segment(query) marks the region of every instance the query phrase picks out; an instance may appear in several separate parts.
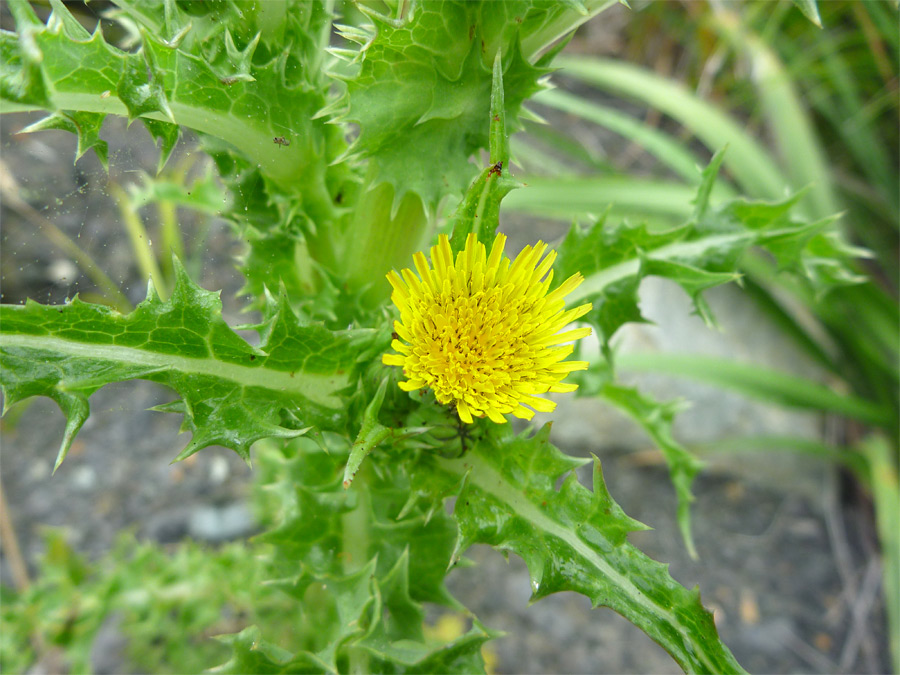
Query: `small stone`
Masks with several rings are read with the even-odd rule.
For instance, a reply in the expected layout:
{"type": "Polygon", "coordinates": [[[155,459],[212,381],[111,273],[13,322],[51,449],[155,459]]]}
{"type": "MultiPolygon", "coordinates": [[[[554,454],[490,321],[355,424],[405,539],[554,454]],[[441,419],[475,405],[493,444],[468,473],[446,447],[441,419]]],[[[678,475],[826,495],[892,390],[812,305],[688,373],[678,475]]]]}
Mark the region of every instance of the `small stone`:
{"type": "Polygon", "coordinates": [[[73,486],[77,489],[87,492],[93,489],[96,483],[96,472],[91,466],[79,466],[73,473],[71,478],[73,486]]]}
{"type": "Polygon", "coordinates": [[[253,532],[256,526],[255,520],[246,505],[242,503],[235,503],[221,507],[209,507],[199,508],[191,513],[188,523],[188,533],[194,538],[212,542],[218,542],[246,537],[253,532]]]}
{"type": "Polygon", "coordinates": [[[77,266],[69,259],[55,259],[48,265],[46,273],[48,280],[60,286],[69,286],[78,278],[79,274],[77,266]]]}
{"type": "Polygon", "coordinates": [[[210,462],[209,473],[209,478],[212,483],[217,485],[222,483],[230,476],[230,469],[227,460],[221,456],[214,456],[210,462]]]}

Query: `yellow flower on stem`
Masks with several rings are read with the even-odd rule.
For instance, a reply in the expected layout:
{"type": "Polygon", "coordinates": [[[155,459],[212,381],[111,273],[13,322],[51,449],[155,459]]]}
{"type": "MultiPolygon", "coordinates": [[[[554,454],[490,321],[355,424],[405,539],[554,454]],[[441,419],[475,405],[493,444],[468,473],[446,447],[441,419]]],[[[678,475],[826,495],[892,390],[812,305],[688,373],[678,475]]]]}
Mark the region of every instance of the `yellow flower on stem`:
{"type": "Polygon", "coordinates": [[[560,331],[592,309],[589,303],[564,311],[564,297],[583,281],[581,274],[574,274],[553,291],[548,292],[553,278],[552,264],[557,254],[542,242],[524,248],[512,263],[504,254],[506,236],[498,233],[489,254],[473,233],[469,235],[463,250],[454,258],[447,236],[441,235],[437,245],[431,248],[431,268],[422,251],[413,255],[417,276],[409,269],[386,275],[393,288],[392,301],[400,311],[400,320],[393,323],[398,338],[391,343],[397,354],[384,354],[383,364],[403,367],[407,380],[398,384],[404,391],[431,388],[440,404],[454,404],[461,420],[471,424],[474,417],[488,417],[496,423],[506,423],[505,413],[531,420],[535,411],[550,412],[557,404],[538,395],[548,392],[571,392],[578,385],[562,382],[569,372],[588,368],[585,361],[563,361],[574,349],[570,342],[591,334],[588,327],[560,331]]]}

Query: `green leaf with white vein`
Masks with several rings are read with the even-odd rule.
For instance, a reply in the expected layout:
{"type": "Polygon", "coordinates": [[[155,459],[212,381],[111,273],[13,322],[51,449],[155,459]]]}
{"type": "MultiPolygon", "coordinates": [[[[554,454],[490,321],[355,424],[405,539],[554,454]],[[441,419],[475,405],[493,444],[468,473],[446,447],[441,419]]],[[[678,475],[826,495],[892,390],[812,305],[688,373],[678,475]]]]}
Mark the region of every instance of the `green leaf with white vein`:
{"type": "Polygon", "coordinates": [[[151,120],[149,127],[155,139],[163,135],[163,157],[171,148],[176,130],[153,122],[174,123],[226,140],[257,165],[266,176],[287,190],[312,171],[323,171],[323,140],[329,134],[324,121],[312,119],[325,102],[326,81],[314,59],[321,56],[311,45],[331,22],[323,3],[249,3],[233,2],[192,4],[190,11],[177,2],[120,2],[116,15],[138,32],[142,43],[138,52],[126,52],[108,43],[99,29],[89,36],[61,2],[54,2],[52,13],[45,26],[23,0],[14,0],[9,4],[16,18],[17,33],[0,32],[0,110],[64,110],[103,115],[114,114],[151,120]],[[266,29],[266,13],[284,13],[280,34],[269,34],[266,29]],[[290,145],[276,146],[272,137],[284,137],[290,145]]]}
{"type": "Polygon", "coordinates": [[[534,601],[559,591],[573,591],[587,596],[595,606],[606,606],[623,615],[669,652],[686,672],[729,673],[744,672],[726,646],[720,641],[711,614],[702,607],[698,589],[689,590],[672,579],[664,565],[648,558],[626,540],[629,532],[646,528],[626,515],[611,497],[602,479],[599,461],[594,461],[593,492],[581,485],[572,469],[585,461],[566,456],[548,442],[549,424],[536,434],[514,436],[507,426],[490,428],[486,436],[458,460],[424,456],[416,472],[421,490],[438,500],[455,496],[454,516],[459,524],[458,557],[472,544],[482,543],[520,555],[529,567],[534,601]],[[553,487],[565,475],[560,490],[553,487]]]}
{"type": "Polygon", "coordinates": [[[146,300],[128,315],[76,299],[62,306],[46,306],[30,301],[23,305],[0,305],[0,379],[5,407],[32,396],[48,396],[56,401],[69,420],[56,464],[63,460],[76,433],[89,414],[89,396],[105,384],[138,378],[157,382],[173,388],[181,398],[156,408],[165,412],[178,412],[184,416],[182,429],[192,431],[193,438],[177,458],[182,459],[213,443],[231,448],[248,462],[250,446],[263,437],[296,437],[312,426],[324,429],[342,429],[346,424],[346,408],[340,395],[352,380],[355,358],[368,333],[334,333],[318,325],[300,325],[283,298],[269,298],[265,319],[257,328],[262,342],[255,348],[231,330],[222,318],[220,297],[193,284],[180,264],[176,264],[176,286],[170,299],[162,301],[151,286],[146,300]]]}
{"type": "Polygon", "coordinates": [[[863,280],[852,271],[851,260],[867,253],[842,242],[832,218],[810,223],[794,217],[791,212],[801,195],[774,202],[735,199],[716,206],[709,202],[724,152],[718,152],[703,173],[691,217],[682,225],[664,230],[641,224],[608,221],[604,217],[589,228],[573,226],[560,247],[555,267],[560,281],[577,272],[584,274],[585,282],[568,296],[571,303],[591,301],[595,309],[584,318],[597,328],[604,347],[624,323],[642,320],[638,304],[638,285],[644,277],[653,275],[669,279],[679,284],[693,299],[697,313],[709,324],[714,321],[702,297],[702,291],[740,278],[742,257],[754,246],[764,249],[776,259],[780,271],[794,273],[816,293],[822,294],[837,286],[859,283],[863,280]]]}

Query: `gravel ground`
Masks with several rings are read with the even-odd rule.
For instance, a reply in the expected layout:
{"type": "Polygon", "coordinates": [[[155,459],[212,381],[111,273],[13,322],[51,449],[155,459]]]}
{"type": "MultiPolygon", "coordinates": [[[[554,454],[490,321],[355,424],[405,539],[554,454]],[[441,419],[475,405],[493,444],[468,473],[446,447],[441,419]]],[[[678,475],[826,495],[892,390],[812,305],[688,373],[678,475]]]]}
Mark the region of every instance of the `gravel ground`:
{"type": "MultiPolygon", "coordinates": [[[[600,456],[611,493],[628,514],[655,528],[632,536],[632,541],[655,559],[670,562],[672,575],[686,585],[700,584],[705,604],[713,610],[722,635],[741,663],[751,672],[875,673],[889,670],[879,568],[870,506],[849,479],[834,468],[783,455],[711,457],[711,469],[697,479],[693,512],[699,561],[689,560],[674,524],[675,498],[667,474],[647,441],[620,418],[589,399],[561,404],[554,428],[555,441],[568,453],[600,456]]],[[[75,548],[93,557],[103,555],[120,529],[135,528],[136,536],[168,543],[189,536],[214,542],[246,535],[254,526],[244,505],[250,471],[231,451],[213,447],[176,466],[169,463],[186,441],[178,435],[178,417],[146,411],[172,397],[163,388],[144,382],[106,386],[91,399],[93,413],[58,473],[50,475],[65,420],[52,402],[43,398],[31,403],[14,425],[4,421],[0,459],[5,497],[24,557],[31,564],[40,553],[39,528],[49,525],[65,527],[75,548]]],[[[451,574],[450,589],[490,627],[510,633],[490,646],[497,658],[497,672],[595,673],[678,672],[674,662],[638,630],[608,610],[591,610],[585,597],[562,593],[528,607],[529,585],[524,563],[513,555],[508,562],[488,548],[476,548],[469,554],[479,566],[451,574]]],[[[15,114],[1,119],[2,164],[20,185],[20,196],[95,256],[134,303],[145,293],[107,188],[107,177],[91,153],[72,166],[75,139],[64,132],[14,135],[34,118],[15,114]]],[[[71,261],[4,199],[0,251],[2,302],[21,302],[27,297],[54,303],[92,287],[71,261]]],[[[716,439],[735,431],[797,429],[821,436],[827,421],[814,416],[792,416],[697,386],[686,389],[661,378],[638,381],[665,399],[676,393],[700,402],[679,420],[678,435],[685,442],[716,439]]],[[[646,311],[661,311],[659,327],[625,336],[635,348],[674,349],[693,346],[699,352],[757,356],[742,338],[757,321],[751,310],[726,291],[715,296],[724,328],[715,345],[705,342],[707,331],[666,322],[666,307],[676,317],[686,315],[667,289],[649,287],[646,311]]],[[[206,243],[201,286],[221,289],[230,323],[246,322],[233,295],[242,282],[230,263],[236,250],[223,223],[213,223],[206,243]]],[[[153,172],[157,153],[138,123],[126,131],[123,120],[108,120],[104,135],[110,142],[110,179],[127,184],[139,170],[153,172]]],[[[778,334],[762,327],[772,340],[757,346],[774,368],[797,359],[772,345],[778,334]]],[[[516,230],[521,237],[548,236],[542,222],[529,220],[516,230]]],[[[0,580],[12,583],[4,545],[0,580]]]]}

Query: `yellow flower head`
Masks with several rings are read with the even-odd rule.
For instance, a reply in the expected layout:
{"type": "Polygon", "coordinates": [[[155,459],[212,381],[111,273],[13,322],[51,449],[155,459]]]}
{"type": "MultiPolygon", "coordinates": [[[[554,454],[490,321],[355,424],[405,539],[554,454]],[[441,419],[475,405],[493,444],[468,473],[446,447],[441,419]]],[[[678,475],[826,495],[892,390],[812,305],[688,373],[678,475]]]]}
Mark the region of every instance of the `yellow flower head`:
{"type": "Polygon", "coordinates": [[[584,280],[576,273],[549,294],[553,273],[550,268],[557,254],[541,242],[525,248],[512,263],[504,254],[506,236],[498,233],[488,257],[485,248],[472,233],[454,260],[447,236],[441,234],[438,244],[431,248],[431,268],[422,252],[413,255],[418,278],[409,268],[386,275],[393,288],[392,301],[400,311],[400,321],[393,322],[397,337],[391,344],[397,354],[384,354],[383,364],[403,367],[407,380],[398,385],[407,391],[430,387],[441,404],[455,404],[460,419],[471,424],[474,416],[488,416],[493,422],[505,423],[504,413],[530,420],[536,411],[550,412],[556,404],[536,394],[574,391],[578,385],[561,382],[569,372],[588,368],[584,361],[562,361],[573,352],[572,344],[562,344],[590,335],[590,327],[558,332],[591,309],[590,303],[565,311],[563,298],[584,280]]]}

